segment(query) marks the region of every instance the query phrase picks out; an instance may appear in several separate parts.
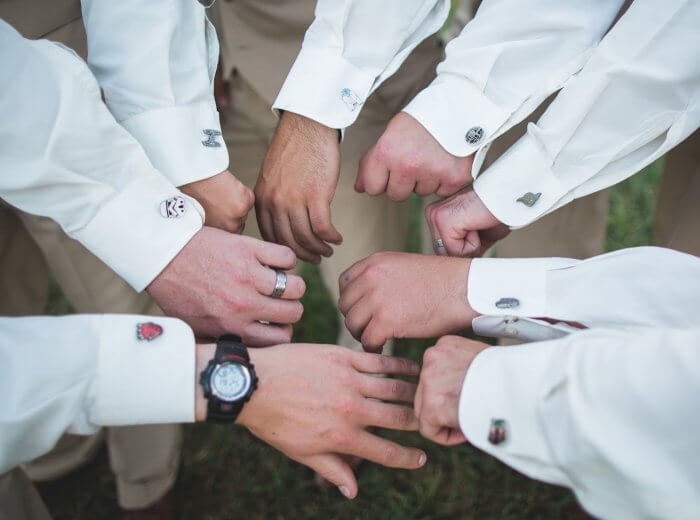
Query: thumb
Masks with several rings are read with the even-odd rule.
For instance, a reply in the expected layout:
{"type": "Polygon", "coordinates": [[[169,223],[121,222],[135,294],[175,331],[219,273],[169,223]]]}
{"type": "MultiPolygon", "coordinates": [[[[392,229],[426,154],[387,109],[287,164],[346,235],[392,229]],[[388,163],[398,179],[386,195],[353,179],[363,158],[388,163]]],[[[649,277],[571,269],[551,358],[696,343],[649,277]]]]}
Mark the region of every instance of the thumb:
{"type": "Polygon", "coordinates": [[[310,456],[299,461],[315,471],[327,480],[337,486],[339,490],[346,498],[351,499],[356,498],[358,491],[357,482],[354,473],[348,464],[338,455],[329,453],[310,456]]]}

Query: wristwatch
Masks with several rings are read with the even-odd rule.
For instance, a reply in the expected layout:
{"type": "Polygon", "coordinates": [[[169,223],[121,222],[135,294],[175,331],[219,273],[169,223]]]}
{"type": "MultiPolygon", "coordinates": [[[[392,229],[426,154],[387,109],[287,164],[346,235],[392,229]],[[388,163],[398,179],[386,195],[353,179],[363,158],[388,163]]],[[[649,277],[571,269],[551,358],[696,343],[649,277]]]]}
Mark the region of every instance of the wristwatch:
{"type": "Polygon", "coordinates": [[[199,382],[203,389],[204,395],[208,400],[207,413],[207,421],[225,423],[233,423],[257,387],[257,377],[246,348],[241,342],[241,338],[235,335],[230,334],[221,336],[218,340],[214,357],[200,375],[199,382]]]}

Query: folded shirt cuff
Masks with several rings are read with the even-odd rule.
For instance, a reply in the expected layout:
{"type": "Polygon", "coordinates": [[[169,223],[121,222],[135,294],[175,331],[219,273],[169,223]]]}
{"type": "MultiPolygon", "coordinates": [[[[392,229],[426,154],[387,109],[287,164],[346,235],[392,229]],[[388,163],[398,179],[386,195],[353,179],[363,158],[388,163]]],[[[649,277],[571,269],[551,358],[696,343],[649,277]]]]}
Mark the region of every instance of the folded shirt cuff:
{"type": "Polygon", "coordinates": [[[84,227],[70,233],[72,237],[84,244],[90,251],[102,260],[137,291],[145,289],[152,281],[203,226],[204,212],[201,206],[193,199],[182,194],[155,169],[136,176],[136,180],[115,193],[98,211],[84,227]],[[180,196],[185,200],[184,212],[178,218],[167,218],[161,215],[161,203],[176,196],[180,196]]]}
{"type": "Polygon", "coordinates": [[[489,168],[477,176],[474,182],[474,190],[485,205],[498,220],[514,228],[522,227],[537,220],[557,207],[558,202],[571,190],[563,185],[554,173],[552,168],[553,162],[546,153],[529,134],[525,134],[518,142],[511,147],[489,168]]]}
{"type": "Polygon", "coordinates": [[[501,460],[510,466],[533,478],[556,483],[566,482],[566,477],[555,465],[546,441],[545,430],[540,422],[538,410],[541,398],[551,387],[551,378],[547,374],[560,343],[553,341],[524,346],[506,347],[491,347],[481,352],[473,361],[464,380],[459,401],[459,419],[460,427],[470,443],[501,460]],[[489,434],[495,421],[501,421],[505,430],[505,441],[498,443],[489,442],[489,434]]]}
{"type": "Polygon", "coordinates": [[[91,423],[103,426],[193,422],[195,418],[194,410],[195,396],[195,341],[191,329],[179,319],[162,317],[127,315],[105,315],[102,322],[94,397],[89,418],[91,423]],[[138,328],[141,323],[150,326],[138,328]],[[157,327],[162,328],[159,336],[157,327]]]}
{"type": "Polygon", "coordinates": [[[357,118],[365,101],[370,94],[378,74],[360,69],[333,51],[313,47],[303,47],[292,67],[273,105],[275,111],[288,111],[307,117],[333,129],[343,129],[351,125],[357,118]]]}
{"type": "Polygon", "coordinates": [[[194,103],[147,111],[119,122],[142,146],[154,167],[164,174],[176,187],[214,176],[228,168],[229,161],[228,152],[222,137],[218,111],[207,102],[194,103]]]}
{"type": "Polygon", "coordinates": [[[450,73],[440,73],[431,84],[417,95],[403,110],[419,121],[442,146],[450,154],[461,157],[468,156],[490,143],[500,132],[501,127],[510,117],[510,112],[494,104],[476,85],[466,78],[450,73]]]}

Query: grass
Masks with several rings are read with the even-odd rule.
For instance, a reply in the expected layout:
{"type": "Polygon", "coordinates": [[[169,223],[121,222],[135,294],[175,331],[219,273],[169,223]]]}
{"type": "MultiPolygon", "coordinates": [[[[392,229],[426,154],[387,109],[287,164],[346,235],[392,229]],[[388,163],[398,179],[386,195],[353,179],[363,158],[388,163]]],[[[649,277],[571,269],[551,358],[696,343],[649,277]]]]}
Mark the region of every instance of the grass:
{"type": "MultiPolygon", "coordinates": [[[[232,518],[273,519],[301,518],[306,519],[432,519],[447,518],[482,519],[581,518],[572,494],[567,490],[528,479],[468,445],[447,449],[432,444],[413,434],[387,432],[386,436],[427,450],[429,463],[419,471],[396,471],[364,463],[359,472],[360,495],[355,501],[347,501],[334,489],[320,491],[312,485],[310,472],[259,442],[242,429],[200,424],[185,426],[185,443],[178,491],[183,519],[228,519],[232,518]]],[[[105,451],[88,467],[46,488],[43,495],[56,520],[110,518],[117,517],[115,490],[105,451]]],[[[650,243],[655,188],[660,176],[661,166],[657,162],[646,171],[615,187],[611,197],[607,250],[650,243]]],[[[296,330],[297,341],[333,342],[339,326],[329,297],[315,268],[308,265],[304,272],[309,288],[304,300],[306,313],[296,330]]],[[[430,341],[399,341],[397,352],[417,360],[430,341]]],[[[415,210],[408,242],[408,250],[418,251],[419,212],[415,210]]],[[[69,309],[56,287],[48,311],[60,314],[69,309]]]]}

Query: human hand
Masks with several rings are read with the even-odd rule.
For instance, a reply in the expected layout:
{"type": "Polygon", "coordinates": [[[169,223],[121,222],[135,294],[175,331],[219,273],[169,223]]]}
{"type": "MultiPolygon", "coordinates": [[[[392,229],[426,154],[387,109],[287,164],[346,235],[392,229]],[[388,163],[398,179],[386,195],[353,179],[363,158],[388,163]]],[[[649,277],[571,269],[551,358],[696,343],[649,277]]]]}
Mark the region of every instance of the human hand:
{"type": "Polygon", "coordinates": [[[471,260],[405,253],[383,252],[374,254],[354,264],[340,276],[339,283],[340,288],[339,309],[345,316],[345,325],[354,337],[360,341],[366,350],[380,352],[385,342],[393,338],[426,338],[453,332],[469,326],[478,313],[471,308],[467,300],[467,282],[471,260]]]}
{"type": "Polygon", "coordinates": [[[356,191],[374,196],[385,192],[392,201],[401,201],[407,199],[412,192],[424,196],[435,193],[440,196],[449,196],[472,182],[471,171],[473,155],[465,157],[456,157],[447,152],[440,144],[420,123],[407,113],[401,112],[392,118],[384,132],[377,142],[361,159],[355,186],[356,191]]]}
{"type": "Polygon", "coordinates": [[[426,438],[442,445],[454,445],[467,441],[460,428],[458,418],[459,400],[464,380],[472,362],[477,355],[489,346],[483,343],[455,336],[445,336],[440,339],[435,346],[429,348],[424,352],[423,361],[414,407],[415,413],[420,425],[420,433],[426,438]]]}
{"type": "Polygon", "coordinates": [[[221,229],[233,233],[240,233],[244,230],[247,214],[253,208],[254,198],[253,192],[238,180],[230,171],[226,170],[214,176],[181,186],[180,190],[198,201],[203,207],[205,211],[205,225],[221,229]]]}
{"type": "Polygon", "coordinates": [[[298,301],[305,292],[305,283],[301,277],[288,274],[286,289],[280,300],[269,296],[275,287],[276,277],[275,269],[285,270],[293,267],[296,260],[292,251],[285,247],[204,226],[146,289],[167,315],[181,318],[189,324],[199,337],[215,337],[229,332],[238,334],[247,345],[264,346],[289,342],[292,335],[292,325],[302,317],[303,305],[298,301]]]}
{"type": "Polygon", "coordinates": [[[340,455],[352,455],[393,468],[415,469],[425,465],[426,455],[422,450],[402,446],[367,431],[368,426],[413,431],[418,428],[411,406],[383,402],[412,403],[416,385],[400,380],[376,377],[369,374],[414,376],[418,374],[418,365],[409,360],[359,352],[331,345],[294,344],[248,350],[258,378],[258,387],[236,421],[259,438],[293,459],[311,468],[338,487],[347,498],[354,498],[357,494],[357,483],[352,470],[340,455]]]}
{"type": "Polygon", "coordinates": [[[439,238],[444,246],[435,245],[435,252],[440,255],[477,257],[483,255],[494,243],[508,235],[510,231],[508,227],[502,223],[489,211],[475,192],[471,189],[466,189],[448,198],[429,204],[425,209],[425,217],[432,234],[434,245],[439,238]]]}
{"type": "Polygon", "coordinates": [[[334,252],[328,243],[341,244],[342,237],[332,224],[330,205],[338,182],[340,167],[340,150],[337,131],[305,117],[289,112],[283,112],[271,144],[264,159],[255,189],[257,217],[262,236],[265,240],[289,246],[300,259],[319,264],[322,255],[328,257],[334,252]]]}

